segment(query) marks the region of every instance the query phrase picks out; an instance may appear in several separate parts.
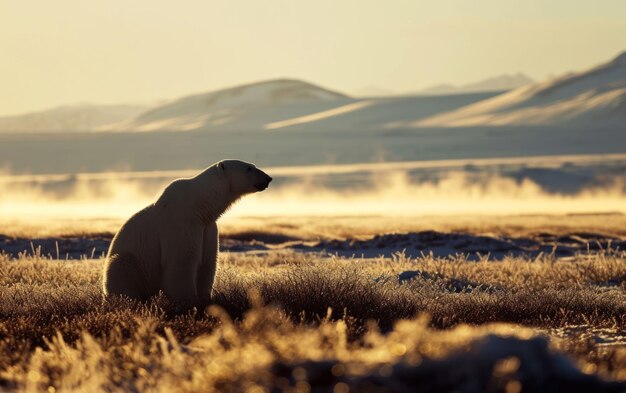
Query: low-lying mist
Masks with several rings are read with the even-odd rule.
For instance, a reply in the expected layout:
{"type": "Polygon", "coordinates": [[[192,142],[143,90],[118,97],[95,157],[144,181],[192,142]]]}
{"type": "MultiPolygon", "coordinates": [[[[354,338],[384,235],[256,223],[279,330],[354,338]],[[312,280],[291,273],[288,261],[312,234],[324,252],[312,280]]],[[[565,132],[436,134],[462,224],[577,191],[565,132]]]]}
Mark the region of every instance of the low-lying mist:
{"type": "MultiPolygon", "coordinates": [[[[617,212],[626,213],[626,174],[622,171],[577,171],[534,168],[490,169],[468,167],[462,169],[417,171],[394,169],[379,171],[348,171],[326,174],[293,171],[274,174],[275,180],[267,191],[244,198],[227,213],[227,217],[316,216],[353,216],[376,215],[401,216],[474,214],[479,215],[540,214],[617,212]]],[[[26,179],[6,176],[0,178],[0,221],[62,219],[123,219],[156,200],[162,189],[176,177],[169,173],[154,172],[134,175],[110,173],[87,176],[67,175],[41,176],[26,179]]]]}

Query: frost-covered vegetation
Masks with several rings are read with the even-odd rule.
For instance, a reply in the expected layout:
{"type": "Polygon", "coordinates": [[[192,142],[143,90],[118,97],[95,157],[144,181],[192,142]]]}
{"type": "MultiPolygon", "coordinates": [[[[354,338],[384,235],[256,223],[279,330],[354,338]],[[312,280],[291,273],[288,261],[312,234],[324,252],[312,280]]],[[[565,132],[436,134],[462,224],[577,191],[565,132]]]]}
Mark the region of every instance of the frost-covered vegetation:
{"type": "Polygon", "coordinates": [[[11,390],[44,391],[312,391],[454,391],[625,391],[626,383],[626,254],[618,249],[561,260],[550,254],[531,259],[520,257],[470,262],[461,257],[410,259],[399,254],[389,259],[328,258],[290,252],[256,255],[237,253],[223,254],[215,288],[215,306],[176,315],[163,296],[144,305],[120,299],[103,303],[99,283],[102,260],[61,261],[39,257],[0,257],[0,387],[11,390]]]}

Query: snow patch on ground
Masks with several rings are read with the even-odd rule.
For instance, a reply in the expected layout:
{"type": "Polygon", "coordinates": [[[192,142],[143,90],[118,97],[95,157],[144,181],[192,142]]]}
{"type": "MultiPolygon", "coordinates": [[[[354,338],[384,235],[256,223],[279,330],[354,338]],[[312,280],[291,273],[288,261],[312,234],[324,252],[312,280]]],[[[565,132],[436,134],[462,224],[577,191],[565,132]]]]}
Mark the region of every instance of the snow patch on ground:
{"type": "MultiPolygon", "coordinates": [[[[423,255],[432,255],[436,257],[463,255],[469,260],[478,260],[484,258],[499,260],[507,256],[525,256],[533,258],[541,254],[553,255],[560,258],[573,256],[579,253],[593,253],[611,249],[626,250],[626,240],[601,234],[581,232],[564,235],[556,235],[549,233],[538,233],[528,237],[509,237],[490,235],[477,235],[466,233],[448,233],[432,231],[384,234],[365,239],[336,239],[313,241],[298,239],[283,235],[257,232],[229,235],[220,240],[221,251],[228,252],[266,253],[290,251],[349,257],[353,256],[366,258],[391,257],[400,253],[408,257],[419,257],[423,255]]],[[[16,257],[20,254],[37,255],[61,259],[97,258],[105,255],[112,239],[112,234],[99,234],[82,236],[35,238],[17,238],[0,235],[0,252],[16,257]]],[[[603,282],[596,285],[612,287],[613,282],[603,282]]]]}
{"type": "Polygon", "coordinates": [[[547,334],[558,339],[573,339],[580,340],[592,343],[597,347],[606,350],[612,347],[626,347],[626,328],[622,327],[604,328],[599,328],[592,325],[572,325],[546,331],[547,334]]]}
{"type": "Polygon", "coordinates": [[[312,244],[292,244],[291,247],[303,251],[319,252],[344,256],[371,257],[390,257],[399,252],[409,257],[419,257],[423,255],[432,255],[436,257],[445,257],[453,255],[466,255],[469,260],[476,260],[486,257],[497,260],[501,259],[507,256],[526,256],[533,258],[541,254],[552,254],[558,257],[570,257],[576,254],[618,248],[622,250],[626,249],[626,243],[623,239],[591,233],[575,233],[565,236],[559,236],[547,233],[539,233],[532,237],[513,238],[487,235],[477,235],[462,233],[445,233],[433,231],[423,231],[414,233],[392,234],[377,235],[371,238],[363,240],[325,240],[312,244]]]}

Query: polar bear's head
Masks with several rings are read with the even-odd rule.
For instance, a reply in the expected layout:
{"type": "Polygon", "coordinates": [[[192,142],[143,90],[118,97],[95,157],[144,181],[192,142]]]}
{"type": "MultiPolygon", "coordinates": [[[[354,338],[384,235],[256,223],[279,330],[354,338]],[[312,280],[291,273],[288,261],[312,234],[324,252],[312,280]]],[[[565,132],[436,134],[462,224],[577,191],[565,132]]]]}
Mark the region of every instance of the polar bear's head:
{"type": "Polygon", "coordinates": [[[272,180],[272,178],[264,172],[260,170],[253,164],[237,160],[222,160],[217,165],[219,170],[224,176],[228,183],[230,191],[236,195],[243,195],[262,191],[266,189],[272,180]]]}

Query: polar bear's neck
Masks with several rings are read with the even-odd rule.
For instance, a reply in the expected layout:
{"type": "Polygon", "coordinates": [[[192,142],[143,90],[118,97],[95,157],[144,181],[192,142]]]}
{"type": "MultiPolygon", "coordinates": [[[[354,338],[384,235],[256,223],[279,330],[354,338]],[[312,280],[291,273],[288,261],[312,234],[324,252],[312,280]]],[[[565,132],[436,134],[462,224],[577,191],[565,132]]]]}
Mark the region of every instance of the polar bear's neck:
{"type": "Polygon", "coordinates": [[[194,210],[199,219],[206,224],[215,221],[235,203],[238,198],[222,194],[213,190],[207,190],[208,192],[202,195],[202,196],[194,205],[194,210]]]}
{"type": "Polygon", "coordinates": [[[198,196],[192,201],[193,205],[192,208],[199,219],[206,224],[216,221],[223,213],[239,199],[239,197],[231,193],[227,182],[222,179],[210,168],[196,177],[196,182],[197,192],[193,194],[198,196]]]}

